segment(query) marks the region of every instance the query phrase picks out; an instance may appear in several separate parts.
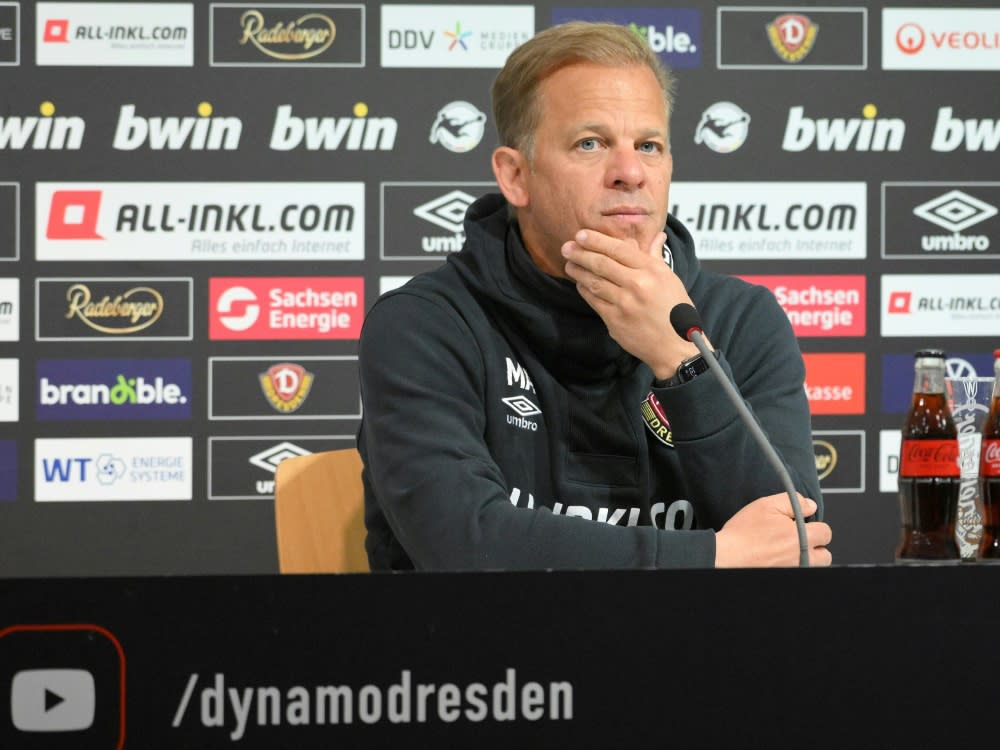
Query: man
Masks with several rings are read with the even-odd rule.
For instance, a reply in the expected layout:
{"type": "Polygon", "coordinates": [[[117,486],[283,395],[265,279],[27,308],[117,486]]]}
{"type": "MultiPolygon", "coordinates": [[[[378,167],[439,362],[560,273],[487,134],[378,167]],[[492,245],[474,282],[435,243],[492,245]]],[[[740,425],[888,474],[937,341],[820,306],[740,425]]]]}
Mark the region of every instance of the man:
{"type": "MultiPolygon", "coordinates": [[[[718,360],[730,373],[788,465],[805,515],[821,517],[802,360],[787,318],[768,290],[700,269],[687,230],[667,212],[672,163],[669,145],[670,79],[644,40],[622,26],[571,22],[542,31],[513,52],[493,85],[494,114],[501,142],[491,161],[501,195],[486,196],[469,207],[464,248],[444,265],[379,298],[366,317],[359,348],[364,419],[357,440],[365,465],[367,548],[372,569],[471,569],[795,566],[800,558],[797,529],[788,495],[694,347],[671,330],[668,313],[679,303],[694,303],[702,314],[718,360]]],[[[820,521],[806,524],[810,565],[830,565],[830,526],[820,521]]]]}

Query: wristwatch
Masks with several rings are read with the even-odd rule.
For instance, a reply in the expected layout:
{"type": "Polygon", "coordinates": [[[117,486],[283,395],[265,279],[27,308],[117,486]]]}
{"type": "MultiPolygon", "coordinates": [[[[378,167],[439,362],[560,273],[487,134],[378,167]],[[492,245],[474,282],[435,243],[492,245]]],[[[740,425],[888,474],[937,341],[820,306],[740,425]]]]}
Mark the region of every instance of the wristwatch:
{"type": "Polygon", "coordinates": [[[689,381],[708,370],[710,365],[700,352],[699,354],[684,360],[678,367],[676,372],[676,376],[678,383],[684,383],[689,381]]]}
{"type": "Polygon", "coordinates": [[[709,369],[709,364],[702,354],[700,353],[681,362],[676,371],[675,375],[668,379],[664,380],[654,380],[654,386],[659,388],[675,386],[692,380],[709,369]]]}

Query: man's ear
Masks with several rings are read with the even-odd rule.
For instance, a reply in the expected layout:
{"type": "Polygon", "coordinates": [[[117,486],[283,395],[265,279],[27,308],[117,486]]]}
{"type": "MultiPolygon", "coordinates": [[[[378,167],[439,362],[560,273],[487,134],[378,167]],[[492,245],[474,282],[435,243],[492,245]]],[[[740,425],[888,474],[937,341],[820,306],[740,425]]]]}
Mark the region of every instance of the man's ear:
{"type": "Polygon", "coordinates": [[[519,150],[509,147],[502,146],[497,148],[492,154],[492,167],[499,188],[509,203],[514,207],[522,208],[528,205],[528,191],[526,181],[528,170],[527,160],[519,150]]]}

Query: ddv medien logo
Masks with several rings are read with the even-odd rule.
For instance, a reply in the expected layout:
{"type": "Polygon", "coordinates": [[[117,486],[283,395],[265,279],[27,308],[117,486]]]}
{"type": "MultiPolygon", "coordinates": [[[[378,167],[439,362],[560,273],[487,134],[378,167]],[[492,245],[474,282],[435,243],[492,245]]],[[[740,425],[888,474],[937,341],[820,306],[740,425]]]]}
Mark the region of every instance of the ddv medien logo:
{"type": "Polygon", "coordinates": [[[37,365],[37,395],[36,412],[38,420],[96,420],[191,419],[190,395],[192,380],[190,359],[102,359],[97,360],[40,360],[37,365]]]}

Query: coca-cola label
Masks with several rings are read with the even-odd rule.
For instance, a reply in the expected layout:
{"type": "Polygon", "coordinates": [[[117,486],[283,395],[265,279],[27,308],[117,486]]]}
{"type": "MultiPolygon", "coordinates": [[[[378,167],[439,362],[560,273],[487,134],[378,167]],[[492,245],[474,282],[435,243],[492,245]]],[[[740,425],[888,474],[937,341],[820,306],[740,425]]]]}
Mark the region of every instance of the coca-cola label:
{"type": "Polygon", "coordinates": [[[957,439],[935,440],[911,440],[903,440],[901,447],[899,477],[959,477],[959,447],[957,439]]]}
{"type": "Polygon", "coordinates": [[[981,476],[986,477],[1000,477],[1000,439],[984,439],[982,444],[981,453],[981,476]]]}

